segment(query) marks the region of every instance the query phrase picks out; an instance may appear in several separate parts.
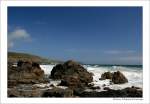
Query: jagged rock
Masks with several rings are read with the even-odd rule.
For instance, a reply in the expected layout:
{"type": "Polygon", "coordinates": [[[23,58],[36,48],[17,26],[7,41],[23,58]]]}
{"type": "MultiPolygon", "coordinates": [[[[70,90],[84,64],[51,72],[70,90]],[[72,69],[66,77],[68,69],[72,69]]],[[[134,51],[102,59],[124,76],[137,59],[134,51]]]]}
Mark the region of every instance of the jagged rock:
{"type": "Polygon", "coordinates": [[[90,73],[82,66],[78,63],[71,60],[68,61],[63,64],[59,64],[54,67],[51,72],[50,78],[55,79],[59,79],[63,80],[61,82],[62,85],[70,86],[71,87],[75,86],[74,87],[85,85],[89,85],[87,84],[93,81],[92,73],[90,73]]]}

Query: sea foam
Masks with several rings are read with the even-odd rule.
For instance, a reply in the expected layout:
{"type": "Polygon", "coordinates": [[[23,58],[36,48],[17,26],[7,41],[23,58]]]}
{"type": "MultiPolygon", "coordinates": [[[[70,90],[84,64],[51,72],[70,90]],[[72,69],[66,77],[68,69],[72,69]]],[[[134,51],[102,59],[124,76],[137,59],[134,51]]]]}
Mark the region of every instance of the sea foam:
{"type": "MultiPolygon", "coordinates": [[[[133,86],[140,87],[142,88],[143,82],[143,74],[142,67],[134,67],[118,66],[106,66],[92,65],[94,66],[88,65],[83,65],[83,67],[85,67],[88,71],[93,73],[94,74],[93,79],[94,86],[101,86],[99,87],[103,88],[105,84],[106,87],[109,87],[113,89],[122,89],[124,88],[133,86]],[[117,71],[117,70],[121,71],[125,76],[128,80],[128,83],[122,84],[110,84],[110,80],[109,79],[105,80],[100,80],[98,79],[102,77],[101,76],[103,73],[108,71],[113,72],[117,71]]],[[[43,70],[44,70],[45,74],[49,75],[52,69],[55,65],[40,65],[43,70]]],[[[57,85],[59,81],[50,81],[54,83],[52,84],[56,84],[57,82],[57,85]]]]}

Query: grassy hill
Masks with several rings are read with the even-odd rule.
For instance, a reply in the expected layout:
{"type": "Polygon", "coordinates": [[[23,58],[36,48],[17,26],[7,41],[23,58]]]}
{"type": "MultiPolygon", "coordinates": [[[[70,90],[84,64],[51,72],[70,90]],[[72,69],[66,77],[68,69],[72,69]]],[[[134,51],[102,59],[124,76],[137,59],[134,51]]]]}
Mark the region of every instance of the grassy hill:
{"type": "Polygon", "coordinates": [[[58,63],[62,63],[62,61],[52,60],[45,58],[39,56],[26,53],[22,53],[12,52],[8,52],[8,62],[14,62],[14,63],[18,61],[19,60],[28,61],[32,61],[37,62],[41,64],[49,64],[58,63]]]}

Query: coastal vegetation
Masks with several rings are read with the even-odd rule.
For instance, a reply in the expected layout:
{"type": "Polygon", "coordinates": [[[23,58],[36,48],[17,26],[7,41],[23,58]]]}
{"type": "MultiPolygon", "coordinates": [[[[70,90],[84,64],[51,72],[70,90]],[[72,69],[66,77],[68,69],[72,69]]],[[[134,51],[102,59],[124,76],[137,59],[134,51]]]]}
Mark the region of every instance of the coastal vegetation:
{"type": "Polygon", "coordinates": [[[27,53],[12,52],[8,52],[8,62],[15,63],[17,63],[19,60],[26,61],[36,62],[40,64],[53,64],[62,63],[62,61],[56,60],[54,60],[46,58],[40,56],[27,53]]]}

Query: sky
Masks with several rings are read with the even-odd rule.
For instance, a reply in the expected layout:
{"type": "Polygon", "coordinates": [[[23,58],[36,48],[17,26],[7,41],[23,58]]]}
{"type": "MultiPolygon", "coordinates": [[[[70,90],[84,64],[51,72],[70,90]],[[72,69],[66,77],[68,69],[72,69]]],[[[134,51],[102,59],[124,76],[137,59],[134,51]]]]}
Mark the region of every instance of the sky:
{"type": "Polygon", "coordinates": [[[142,7],[8,7],[8,51],[21,52],[25,53],[29,53],[41,56],[52,59],[65,61],[70,59],[82,62],[88,64],[113,64],[136,65],[142,65],[142,7]]]}

